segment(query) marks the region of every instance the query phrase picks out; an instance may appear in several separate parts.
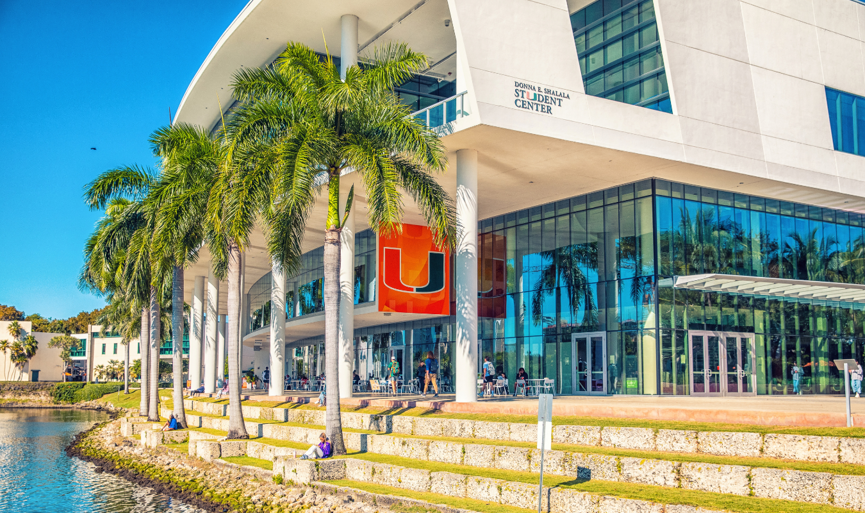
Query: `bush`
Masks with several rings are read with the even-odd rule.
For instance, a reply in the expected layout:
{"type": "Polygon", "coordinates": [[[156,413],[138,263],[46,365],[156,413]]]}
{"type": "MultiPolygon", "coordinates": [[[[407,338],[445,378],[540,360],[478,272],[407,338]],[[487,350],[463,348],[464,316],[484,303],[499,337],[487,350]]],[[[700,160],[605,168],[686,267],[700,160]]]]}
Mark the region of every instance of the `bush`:
{"type": "Polygon", "coordinates": [[[100,384],[88,383],[82,388],[74,393],[74,403],[80,402],[96,400],[107,394],[114,393],[123,389],[123,384],[100,384]]]}
{"type": "Polygon", "coordinates": [[[75,396],[76,392],[82,389],[85,385],[85,383],[77,382],[71,383],[59,383],[55,385],[52,394],[53,399],[55,403],[75,403],[75,396]]]}

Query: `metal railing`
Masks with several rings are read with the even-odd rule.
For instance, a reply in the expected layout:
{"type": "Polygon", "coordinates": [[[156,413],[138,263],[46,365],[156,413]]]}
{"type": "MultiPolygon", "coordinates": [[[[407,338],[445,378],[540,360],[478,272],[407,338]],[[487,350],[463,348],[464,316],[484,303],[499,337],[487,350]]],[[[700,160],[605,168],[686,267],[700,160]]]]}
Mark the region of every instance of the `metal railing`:
{"type": "Polygon", "coordinates": [[[451,123],[469,114],[465,108],[465,101],[466,91],[429,106],[412,114],[413,117],[422,121],[429,127],[435,129],[439,132],[446,132],[451,123]]]}

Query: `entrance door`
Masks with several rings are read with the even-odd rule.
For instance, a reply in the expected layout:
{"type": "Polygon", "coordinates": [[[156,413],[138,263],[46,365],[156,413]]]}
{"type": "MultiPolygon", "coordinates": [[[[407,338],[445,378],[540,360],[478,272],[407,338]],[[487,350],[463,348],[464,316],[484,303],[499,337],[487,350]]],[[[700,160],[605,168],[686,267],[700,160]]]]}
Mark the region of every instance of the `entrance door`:
{"type": "Polygon", "coordinates": [[[754,367],[754,334],[736,333],[692,331],[689,334],[690,344],[691,394],[715,396],[756,395],[754,367]]]}
{"type": "Polygon", "coordinates": [[[596,332],[594,333],[581,333],[572,335],[572,357],[573,365],[572,394],[606,394],[607,369],[605,363],[607,359],[606,352],[606,332],[596,332]]]}

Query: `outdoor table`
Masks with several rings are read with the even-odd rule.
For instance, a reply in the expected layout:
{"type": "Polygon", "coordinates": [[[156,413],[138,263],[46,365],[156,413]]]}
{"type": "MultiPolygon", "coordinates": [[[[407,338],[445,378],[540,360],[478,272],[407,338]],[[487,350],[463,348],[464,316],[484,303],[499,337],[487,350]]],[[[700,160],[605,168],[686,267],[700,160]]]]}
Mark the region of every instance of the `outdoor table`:
{"type": "Polygon", "coordinates": [[[538,395],[540,390],[543,388],[544,382],[546,380],[542,379],[526,379],[526,387],[527,385],[529,395],[538,395]]]}

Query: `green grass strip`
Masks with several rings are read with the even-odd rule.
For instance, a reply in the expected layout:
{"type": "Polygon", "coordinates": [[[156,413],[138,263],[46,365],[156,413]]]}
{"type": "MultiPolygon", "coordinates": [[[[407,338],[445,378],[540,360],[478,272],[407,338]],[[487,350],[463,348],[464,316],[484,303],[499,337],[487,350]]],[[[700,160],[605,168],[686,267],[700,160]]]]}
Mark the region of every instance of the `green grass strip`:
{"type": "MultiPolygon", "coordinates": [[[[780,500],[687,490],[675,488],[596,480],[590,481],[580,481],[571,477],[544,475],[545,486],[566,488],[593,494],[651,501],[666,504],[680,504],[712,509],[752,513],[811,513],[850,512],[848,510],[831,506],[780,500]]],[[[449,472],[469,476],[484,477],[538,485],[538,474],[534,473],[470,467],[465,466],[424,461],[406,458],[365,453],[356,453],[344,456],[403,467],[428,470],[432,472],[449,472]]]]}
{"type": "Polygon", "coordinates": [[[176,450],[183,453],[188,454],[189,450],[189,442],[182,442],[184,443],[164,444],[164,447],[174,450],[176,450]]]}
{"type": "Polygon", "coordinates": [[[273,462],[268,460],[253,458],[246,456],[234,456],[232,457],[225,457],[220,459],[230,463],[245,466],[252,466],[273,471],[273,462]]]}
{"type": "MultiPolygon", "coordinates": [[[[484,513],[526,513],[532,511],[525,509],[502,505],[497,503],[487,503],[483,501],[472,499],[459,498],[426,492],[418,492],[386,486],[347,480],[334,480],[327,483],[339,486],[357,489],[371,493],[415,499],[430,503],[437,504],[484,513]]],[[[419,506],[408,506],[404,505],[400,508],[391,505],[389,509],[406,513],[426,513],[439,512],[434,509],[425,509],[419,506]]]]}
{"type": "MultiPolygon", "coordinates": [[[[552,444],[552,449],[576,453],[591,454],[682,462],[708,463],[722,465],[735,465],[752,467],[786,469],[813,472],[823,472],[841,475],[865,475],[865,465],[842,463],[814,462],[807,462],[769,458],[760,458],[710,455],[702,453],[682,453],[647,451],[632,449],[622,449],[594,446],[584,446],[564,444],[552,444]]],[[[529,442],[502,441],[483,439],[470,439],[446,437],[435,437],[395,434],[388,434],[395,438],[417,439],[481,445],[516,447],[534,449],[538,444],[529,442]]]]}

